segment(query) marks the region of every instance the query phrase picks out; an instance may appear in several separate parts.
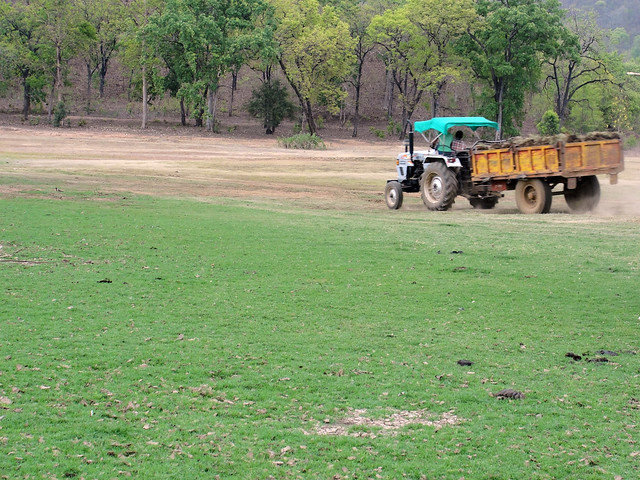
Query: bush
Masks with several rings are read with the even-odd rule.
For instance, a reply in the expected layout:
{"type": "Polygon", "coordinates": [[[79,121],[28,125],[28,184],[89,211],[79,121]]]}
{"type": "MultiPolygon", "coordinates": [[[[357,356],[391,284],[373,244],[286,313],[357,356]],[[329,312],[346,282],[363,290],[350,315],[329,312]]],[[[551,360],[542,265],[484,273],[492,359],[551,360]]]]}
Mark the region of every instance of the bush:
{"type": "Polygon", "coordinates": [[[543,115],[541,121],[537,125],[538,132],[542,135],[556,135],[560,133],[560,122],[559,117],[555,111],[551,110],[547,110],[543,115]]]}
{"type": "Polygon", "coordinates": [[[53,127],[60,127],[63,123],[64,119],[66,118],[67,114],[66,108],[64,102],[60,101],[54,108],[53,112],[54,116],[53,121],[53,127]]]}
{"type": "Polygon", "coordinates": [[[285,118],[293,118],[296,109],[294,104],[289,101],[286,89],[277,79],[271,82],[264,82],[259,89],[253,90],[251,99],[247,106],[248,112],[255,117],[262,119],[267,134],[272,134],[275,130],[285,118]]]}
{"type": "Polygon", "coordinates": [[[402,129],[401,127],[402,127],[401,123],[397,122],[390,118],[388,122],[387,129],[387,134],[390,136],[396,136],[400,134],[402,129]]]}
{"type": "Polygon", "coordinates": [[[322,150],[326,149],[326,146],[323,140],[315,134],[302,133],[287,137],[278,137],[278,144],[282,147],[289,149],[322,150]]]}
{"type": "Polygon", "coordinates": [[[371,126],[373,127],[370,127],[370,132],[375,136],[382,139],[385,138],[386,135],[384,131],[375,127],[371,126]]]}
{"type": "Polygon", "coordinates": [[[637,147],[638,145],[638,139],[636,136],[632,135],[628,135],[624,140],[623,144],[624,148],[629,149],[633,149],[637,147]]]}

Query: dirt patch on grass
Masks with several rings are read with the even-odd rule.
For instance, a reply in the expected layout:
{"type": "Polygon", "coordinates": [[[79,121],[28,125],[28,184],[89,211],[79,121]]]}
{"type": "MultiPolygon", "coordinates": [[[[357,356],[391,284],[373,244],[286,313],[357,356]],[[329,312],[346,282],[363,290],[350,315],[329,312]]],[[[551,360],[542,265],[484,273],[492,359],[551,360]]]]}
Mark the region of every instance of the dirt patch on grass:
{"type": "MultiPolygon", "coordinates": [[[[53,128],[5,125],[0,127],[0,164],[3,174],[0,178],[0,194],[6,197],[23,196],[47,196],[64,200],[84,194],[83,198],[104,198],[113,195],[142,194],[156,196],[194,197],[202,199],[228,199],[275,202],[282,205],[289,203],[304,207],[324,209],[372,209],[386,211],[383,193],[386,180],[396,177],[395,157],[404,148],[397,139],[375,140],[357,140],[343,136],[325,137],[327,150],[310,151],[290,150],[279,147],[276,137],[264,135],[207,134],[191,129],[164,128],[148,131],[132,128],[53,128]]],[[[621,216],[640,217],[640,157],[627,153],[626,166],[618,185],[609,185],[606,177],[601,177],[602,199],[596,215],[602,217],[621,216]]],[[[512,192],[508,192],[495,210],[476,214],[517,213],[512,192]]],[[[418,194],[407,194],[402,211],[425,211],[418,194]]],[[[569,213],[562,196],[556,196],[552,208],[552,213],[569,213]]],[[[467,201],[459,197],[452,210],[472,210],[467,201]]],[[[594,215],[575,215],[575,221],[590,221],[594,215]]]]}
{"type": "Polygon", "coordinates": [[[323,424],[318,426],[313,433],[319,435],[327,435],[361,437],[374,437],[378,434],[392,435],[402,428],[411,425],[421,425],[433,427],[438,429],[448,425],[450,426],[458,424],[461,420],[452,412],[446,412],[440,415],[434,414],[425,410],[406,411],[408,410],[395,411],[382,418],[369,418],[367,409],[355,409],[349,411],[348,415],[344,418],[334,422],[327,421],[323,424]],[[357,428],[364,427],[364,429],[357,428]]]}

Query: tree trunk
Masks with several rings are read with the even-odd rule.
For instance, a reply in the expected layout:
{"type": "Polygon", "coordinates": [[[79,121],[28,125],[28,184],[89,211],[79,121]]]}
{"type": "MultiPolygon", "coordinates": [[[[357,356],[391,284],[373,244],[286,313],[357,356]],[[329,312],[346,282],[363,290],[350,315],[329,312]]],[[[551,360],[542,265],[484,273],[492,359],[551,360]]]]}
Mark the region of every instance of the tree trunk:
{"type": "Polygon", "coordinates": [[[147,91],[148,87],[147,82],[146,65],[142,64],[142,122],[141,129],[147,129],[148,111],[148,95],[147,91]]]}
{"type": "Polygon", "coordinates": [[[91,109],[91,86],[93,74],[93,71],[89,62],[86,62],[87,72],[87,101],[86,110],[87,114],[89,114],[91,109]]]}
{"type": "Polygon", "coordinates": [[[182,98],[180,98],[180,104],[181,120],[181,124],[182,126],[186,126],[186,112],[185,108],[184,99],[182,98]]]}
{"type": "Polygon", "coordinates": [[[310,100],[306,100],[305,105],[307,124],[309,129],[309,133],[313,135],[317,132],[317,127],[314,120],[312,108],[310,100]]]}
{"type": "Polygon", "coordinates": [[[354,113],[354,123],[353,128],[352,137],[356,138],[358,134],[359,118],[360,95],[362,78],[363,62],[359,62],[356,80],[355,85],[354,113]]]}
{"type": "Polygon", "coordinates": [[[495,135],[495,140],[500,140],[502,137],[502,132],[503,110],[503,104],[504,84],[504,80],[499,83],[497,103],[498,107],[498,119],[497,117],[498,128],[495,135]]]}
{"type": "Polygon", "coordinates": [[[108,66],[108,59],[103,56],[101,59],[101,64],[99,74],[99,94],[100,98],[103,98],[104,96],[105,80],[107,72],[108,66]]]}
{"type": "Polygon", "coordinates": [[[47,108],[47,119],[48,123],[51,123],[52,119],[53,105],[54,101],[55,87],[55,78],[52,84],[51,83],[51,88],[49,94],[49,100],[47,108]]]}
{"type": "Polygon", "coordinates": [[[24,72],[22,81],[23,87],[23,103],[22,116],[23,120],[27,120],[30,112],[30,108],[31,90],[30,86],[27,80],[28,78],[28,74],[24,72]]]}
{"type": "Polygon", "coordinates": [[[393,73],[387,69],[386,72],[387,80],[387,84],[385,93],[385,97],[387,113],[387,118],[392,118],[393,114],[394,94],[395,85],[393,73]]]}
{"type": "Polygon", "coordinates": [[[216,116],[216,111],[218,94],[218,88],[210,87],[209,86],[207,94],[207,107],[208,111],[207,124],[207,130],[214,132],[215,128],[216,116]]]}
{"type": "Polygon", "coordinates": [[[231,94],[229,110],[228,115],[230,117],[232,117],[233,113],[234,95],[237,88],[238,71],[234,70],[232,73],[232,77],[231,94]]]}
{"type": "MultiPolygon", "coordinates": [[[[402,112],[401,116],[402,126],[401,132],[400,139],[402,139],[407,128],[408,116],[407,104],[408,94],[407,90],[408,88],[408,73],[405,73],[403,81],[403,91],[401,92],[403,100],[402,103],[402,112]]],[[[389,116],[389,120],[393,117],[389,116]]]]}
{"type": "MultiPolygon", "coordinates": [[[[287,71],[282,60],[279,60],[279,63],[284,74],[297,97],[299,101],[303,118],[306,117],[307,124],[309,128],[309,134],[316,134],[316,127],[315,122],[313,118],[313,114],[310,101],[304,98],[303,97],[300,91],[295,83],[291,81],[291,80],[287,74],[287,71]]],[[[304,121],[305,120],[301,120],[301,128],[304,121]]]]}
{"type": "Polygon", "coordinates": [[[63,90],[62,67],[62,47],[59,43],[56,46],[56,74],[55,87],[57,90],[57,102],[59,103],[63,102],[63,90]]]}

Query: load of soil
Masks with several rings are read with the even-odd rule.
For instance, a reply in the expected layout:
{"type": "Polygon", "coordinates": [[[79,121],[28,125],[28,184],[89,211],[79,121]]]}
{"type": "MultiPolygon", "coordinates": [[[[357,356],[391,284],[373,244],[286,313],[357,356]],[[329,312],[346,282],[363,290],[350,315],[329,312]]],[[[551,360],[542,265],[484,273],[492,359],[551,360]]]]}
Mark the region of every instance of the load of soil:
{"type": "Polygon", "coordinates": [[[514,137],[506,140],[494,142],[484,141],[478,143],[475,147],[476,150],[507,149],[537,146],[548,145],[561,145],[563,144],[616,139],[620,139],[620,135],[616,132],[593,132],[582,135],[570,134],[561,134],[550,136],[535,135],[526,137],[514,137]]]}

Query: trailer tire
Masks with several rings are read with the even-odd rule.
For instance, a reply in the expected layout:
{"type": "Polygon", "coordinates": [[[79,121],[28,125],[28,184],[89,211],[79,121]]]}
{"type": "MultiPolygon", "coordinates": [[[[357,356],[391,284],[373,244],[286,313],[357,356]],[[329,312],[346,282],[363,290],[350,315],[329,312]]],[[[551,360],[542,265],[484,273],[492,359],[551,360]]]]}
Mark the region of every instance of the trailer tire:
{"type": "Polygon", "coordinates": [[[470,205],[475,209],[492,209],[496,206],[498,202],[498,198],[494,197],[488,197],[484,198],[473,198],[469,199],[470,205]]]}
{"type": "Polygon", "coordinates": [[[389,209],[396,210],[402,207],[403,199],[403,194],[402,187],[400,183],[396,181],[391,181],[386,184],[385,191],[385,200],[387,205],[389,209]]]}
{"type": "Polygon", "coordinates": [[[545,182],[539,179],[518,180],[515,191],[516,197],[516,203],[519,210],[525,214],[539,214],[548,213],[550,210],[552,199],[551,187],[545,182]]]}
{"type": "Polygon", "coordinates": [[[449,209],[453,204],[458,193],[458,185],[455,173],[445,165],[439,162],[433,162],[428,164],[421,179],[421,186],[420,191],[423,202],[428,209],[434,211],[444,211],[449,209]]]}
{"type": "Polygon", "coordinates": [[[571,211],[577,213],[585,213],[594,210],[598,205],[600,198],[600,189],[599,182],[596,175],[579,178],[576,188],[570,190],[565,187],[564,192],[564,198],[571,211]]]}

